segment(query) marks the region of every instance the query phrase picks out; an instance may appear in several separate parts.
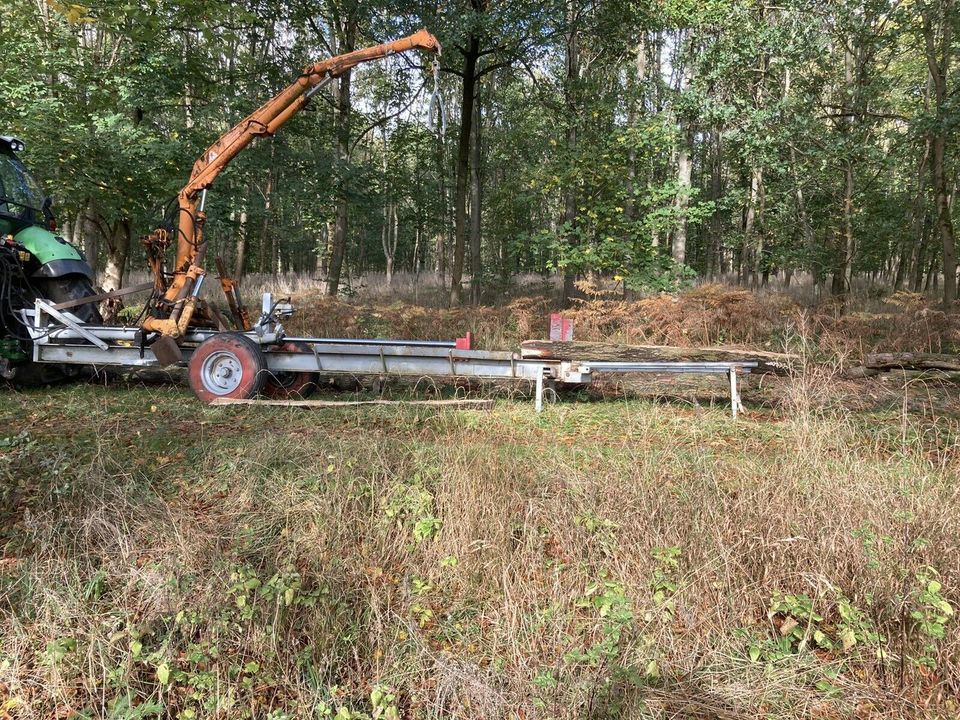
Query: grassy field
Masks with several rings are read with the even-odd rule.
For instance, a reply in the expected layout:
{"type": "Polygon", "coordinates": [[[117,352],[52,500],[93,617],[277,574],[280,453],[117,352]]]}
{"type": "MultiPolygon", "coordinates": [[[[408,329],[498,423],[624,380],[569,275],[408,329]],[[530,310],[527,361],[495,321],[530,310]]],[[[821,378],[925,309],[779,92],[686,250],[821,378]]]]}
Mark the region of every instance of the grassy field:
{"type": "Polygon", "coordinates": [[[537,417],[527,401],[504,399],[491,412],[395,407],[325,410],[202,407],[181,387],[76,386],[0,393],[0,718],[97,717],[120,718],[792,718],[955,717],[960,711],[960,633],[954,611],[960,602],[960,503],[957,496],[958,422],[889,409],[855,414],[817,400],[821,390],[799,382],[787,386],[776,409],[754,409],[735,424],[725,408],[639,399],[556,404],[537,417]]]}

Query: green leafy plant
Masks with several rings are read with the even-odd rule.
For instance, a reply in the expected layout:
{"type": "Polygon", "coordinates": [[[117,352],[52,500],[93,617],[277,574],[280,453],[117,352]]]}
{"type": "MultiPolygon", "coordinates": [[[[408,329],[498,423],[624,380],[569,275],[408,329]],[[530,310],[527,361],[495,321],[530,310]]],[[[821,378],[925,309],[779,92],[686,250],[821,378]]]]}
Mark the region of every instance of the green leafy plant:
{"type": "Polygon", "coordinates": [[[917,664],[933,669],[937,666],[936,658],[937,646],[946,636],[945,626],[953,617],[955,612],[953,607],[942,594],[943,587],[934,568],[927,566],[918,571],[915,576],[917,587],[910,593],[911,608],[909,616],[923,643],[923,652],[916,660],[917,664]]]}
{"type": "Polygon", "coordinates": [[[677,576],[680,566],[681,549],[677,546],[662,548],[654,548],[651,553],[655,566],[651,583],[654,605],[668,617],[672,617],[675,611],[674,596],[678,589],[678,583],[677,576]]]}

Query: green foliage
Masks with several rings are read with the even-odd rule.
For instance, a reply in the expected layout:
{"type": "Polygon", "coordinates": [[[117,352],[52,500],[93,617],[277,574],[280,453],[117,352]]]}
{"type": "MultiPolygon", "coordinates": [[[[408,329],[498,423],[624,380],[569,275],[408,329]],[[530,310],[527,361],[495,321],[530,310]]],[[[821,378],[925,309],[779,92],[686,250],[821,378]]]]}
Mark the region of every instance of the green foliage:
{"type": "MultiPolygon", "coordinates": [[[[163,0],[137,5],[111,0],[94,5],[13,0],[0,9],[0,44],[12,61],[0,68],[0,129],[27,139],[27,159],[56,200],[62,223],[76,239],[81,213],[93,220],[86,232],[100,239],[100,266],[130,228],[134,237],[154,227],[164,206],[182,186],[196,157],[227,128],[292,80],[300,67],[344,42],[345,17],[357,25],[356,46],[376,43],[427,25],[447,48],[438,89],[449,125],[442,137],[423,124],[433,80],[420,59],[389,60],[354,70],[348,153],[338,156],[333,98],[324,93],[271,140],[254,143],[215,184],[207,203],[209,253],[235,260],[238,238],[246,238],[245,269],[314,271],[328,262],[337,203],[347,202],[347,267],[353,273],[384,269],[385,207],[397,208],[396,268],[415,272],[451,266],[460,95],[465,47],[478,42],[479,186],[481,236],[481,285],[500,292],[517,272],[617,276],[628,293],[676,292],[698,277],[725,271],[756,279],[784,269],[809,271],[819,283],[850,265],[852,273],[879,273],[917,287],[940,253],[926,144],[932,131],[949,134],[945,172],[954,170],[953,143],[960,116],[954,102],[930,102],[922,20],[915,8],[876,1],[815,7],[797,0],[771,7],[726,1],[582,5],[573,13],[566,3],[454,3],[436,8],[401,2],[386,12],[375,3],[297,5],[269,0],[252,4],[163,0]],[[569,39],[576,38],[577,72],[568,77],[569,39]],[[678,170],[681,153],[691,160],[691,182],[678,170]],[[681,263],[673,242],[684,246],[681,263]]],[[[936,37],[960,30],[957,12],[933,13],[936,37]]],[[[142,268],[139,245],[131,243],[132,266],[142,268]]],[[[945,67],[954,69],[956,48],[950,45],[945,67]]]]}
{"type": "Polygon", "coordinates": [[[916,585],[910,595],[910,608],[909,616],[922,643],[923,651],[915,660],[919,664],[933,669],[937,668],[937,647],[946,637],[945,627],[955,614],[953,606],[942,594],[943,587],[938,578],[936,570],[930,567],[924,567],[915,574],[916,585]]]}
{"type": "Polygon", "coordinates": [[[632,628],[634,619],[633,604],[626,594],[622,585],[604,577],[587,585],[583,595],[576,603],[578,607],[592,610],[599,621],[599,637],[595,643],[583,650],[575,650],[566,654],[565,659],[568,663],[584,663],[590,666],[595,666],[613,661],[619,656],[622,642],[626,633],[632,628]]]}
{"type": "Polygon", "coordinates": [[[679,547],[674,546],[666,548],[655,548],[651,551],[651,555],[656,564],[651,582],[651,589],[655,606],[662,612],[667,619],[672,619],[675,611],[674,596],[679,589],[677,576],[680,568],[680,559],[683,553],[679,547]]]}

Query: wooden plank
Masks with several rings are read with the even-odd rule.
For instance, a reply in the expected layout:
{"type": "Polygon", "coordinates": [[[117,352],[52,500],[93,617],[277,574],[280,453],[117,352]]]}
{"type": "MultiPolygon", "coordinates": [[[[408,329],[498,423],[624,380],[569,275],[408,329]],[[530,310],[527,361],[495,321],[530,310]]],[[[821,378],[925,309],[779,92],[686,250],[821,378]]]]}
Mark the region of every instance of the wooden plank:
{"type": "Polygon", "coordinates": [[[347,407],[380,405],[391,406],[402,406],[409,405],[489,410],[493,408],[494,400],[488,399],[457,399],[435,400],[366,400],[356,401],[294,400],[240,399],[224,398],[215,398],[210,404],[215,406],[236,405],[250,405],[309,408],[324,408],[347,407]]]}
{"type": "Polygon", "coordinates": [[[792,355],[760,351],[717,348],[639,345],[622,345],[588,342],[558,342],[532,340],[521,343],[521,357],[526,359],[597,361],[653,362],[758,362],[758,367],[750,372],[786,375],[801,367],[800,357],[792,355]]]}
{"type": "Polygon", "coordinates": [[[104,300],[109,299],[118,298],[127,295],[154,289],[155,285],[153,281],[141,284],[78,299],[63,302],[53,305],[54,309],[61,310],[69,309],[90,303],[98,303],[104,300]]]}

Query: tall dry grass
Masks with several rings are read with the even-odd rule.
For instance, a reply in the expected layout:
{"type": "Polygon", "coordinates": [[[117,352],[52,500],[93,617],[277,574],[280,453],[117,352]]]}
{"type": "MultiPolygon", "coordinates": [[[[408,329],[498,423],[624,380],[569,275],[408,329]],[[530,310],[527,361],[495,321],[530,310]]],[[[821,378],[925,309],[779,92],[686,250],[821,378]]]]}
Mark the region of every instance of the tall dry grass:
{"type": "MultiPolygon", "coordinates": [[[[286,325],[294,333],[313,336],[378,337],[421,339],[452,339],[472,331],[480,348],[512,349],[524,340],[547,337],[550,312],[560,311],[574,321],[575,339],[633,344],[664,344],[686,346],[728,346],[782,351],[801,326],[821,359],[856,365],[865,353],[879,351],[952,352],[960,350],[960,314],[942,307],[925,295],[906,292],[891,293],[862,282],[843,304],[815,295],[808,279],[785,288],[774,285],[754,291],[728,284],[706,283],[677,294],[661,294],[629,299],[610,299],[611,293],[602,292],[561,309],[557,299],[558,279],[536,275],[517,276],[484,305],[449,308],[445,279],[433,274],[398,273],[389,287],[382,274],[370,273],[345,288],[341,298],[326,298],[324,282],[304,273],[293,273],[277,276],[252,274],[245,277],[242,289],[246,303],[256,312],[263,292],[292,299],[299,313],[286,325]]],[[[224,304],[216,282],[205,283],[203,297],[216,304],[224,304]]],[[[133,273],[127,284],[145,281],[146,275],[133,273]]]]}
{"type": "Polygon", "coordinates": [[[32,412],[29,434],[3,451],[3,482],[20,488],[13,509],[4,513],[5,562],[0,572],[0,708],[14,718],[151,716],[240,718],[337,717],[482,718],[716,717],[720,718],[947,717],[956,713],[960,684],[960,631],[954,618],[947,619],[942,640],[925,633],[915,616],[935,612],[924,593],[937,581],[943,603],[960,604],[960,505],[957,498],[957,422],[925,423],[909,416],[858,417],[826,402],[814,380],[796,386],[792,410],[734,424],[721,411],[701,413],[645,403],[557,404],[537,419],[524,404],[503,403],[491,414],[380,409],[326,413],[179,406],[173,389],[138,390],[107,397],[93,387],[64,390],[39,404],[37,394],[6,396],[0,406],[2,423],[32,412]],[[67,444],[61,430],[83,419],[67,444]]]}

